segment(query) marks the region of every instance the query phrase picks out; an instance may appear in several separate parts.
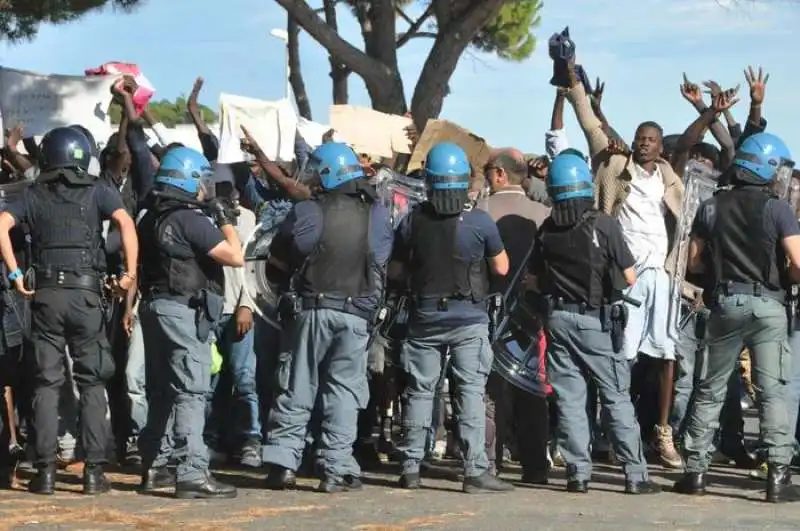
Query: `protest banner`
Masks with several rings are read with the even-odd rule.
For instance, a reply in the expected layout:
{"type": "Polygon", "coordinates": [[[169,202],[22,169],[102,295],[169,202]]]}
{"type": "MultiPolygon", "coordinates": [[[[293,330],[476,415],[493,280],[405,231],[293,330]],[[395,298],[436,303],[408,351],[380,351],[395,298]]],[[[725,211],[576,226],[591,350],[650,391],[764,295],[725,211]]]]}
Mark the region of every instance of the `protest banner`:
{"type": "Polygon", "coordinates": [[[484,139],[467,130],[449,121],[432,119],[428,121],[424,130],[412,153],[407,170],[412,171],[422,167],[428,152],[435,144],[446,142],[457,144],[466,152],[475,173],[482,175],[483,169],[490,156],[492,149],[484,139]]]}
{"type": "Polygon", "coordinates": [[[241,126],[245,126],[267,156],[274,161],[294,161],[294,142],[299,120],[293,106],[287,99],[275,101],[268,101],[222,93],[220,97],[220,125],[218,162],[224,164],[247,161],[247,155],[240,149],[240,143],[243,136],[241,126]]]}
{"type": "Polygon", "coordinates": [[[365,153],[375,157],[381,157],[392,158],[395,153],[407,154],[411,152],[411,144],[406,130],[413,125],[411,118],[382,113],[368,108],[345,105],[332,105],[330,109],[330,122],[331,126],[342,140],[350,144],[357,153],[365,153]]]}
{"type": "Polygon", "coordinates": [[[104,146],[112,132],[109,113],[109,107],[112,99],[111,88],[117,78],[110,76],[94,76],[90,77],[61,75],[42,75],[36,73],[0,67],[0,123],[3,129],[9,129],[19,124],[23,125],[25,137],[39,136],[56,127],[81,124],[91,132],[98,144],[104,146]]]}

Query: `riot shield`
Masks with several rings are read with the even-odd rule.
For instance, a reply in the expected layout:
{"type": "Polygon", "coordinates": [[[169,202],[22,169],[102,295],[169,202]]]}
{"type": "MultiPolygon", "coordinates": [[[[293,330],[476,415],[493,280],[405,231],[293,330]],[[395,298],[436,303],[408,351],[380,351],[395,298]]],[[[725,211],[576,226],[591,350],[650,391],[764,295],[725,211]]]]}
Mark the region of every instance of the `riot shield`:
{"type": "Polygon", "coordinates": [[[253,301],[255,306],[254,311],[266,322],[280,331],[281,327],[278,317],[278,302],[280,295],[279,286],[268,277],[268,270],[269,249],[273,238],[278,229],[279,225],[275,224],[266,225],[259,223],[243,244],[245,264],[239,271],[242,276],[242,282],[243,288],[247,294],[253,301]]]}
{"type": "Polygon", "coordinates": [[[392,227],[397,228],[400,222],[413,206],[424,201],[427,196],[424,181],[406,176],[388,168],[380,168],[379,177],[376,181],[376,190],[382,203],[391,210],[392,227]]]}
{"type": "Polygon", "coordinates": [[[782,159],[780,165],[778,166],[773,184],[772,189],[776,196],[781,199],[790,200],[792,189],[792,177],[793,169],[795,165],[794,161],[782,159]]]}
{"type": "Polygon", "coordinates": [[[672,288],[669,307],[668,331],[673,340],[678,340],[678,333],[681,328],[681,319],[683,300],[682,295],[688,259],[688,249],[692,224],[700,204],[712,197],[717,189],[718,172],[694,161],[690,161],[684,175],[684,184],[685,188],[680,218],[676,231],[676,262],[672,284],[672,288]]]}

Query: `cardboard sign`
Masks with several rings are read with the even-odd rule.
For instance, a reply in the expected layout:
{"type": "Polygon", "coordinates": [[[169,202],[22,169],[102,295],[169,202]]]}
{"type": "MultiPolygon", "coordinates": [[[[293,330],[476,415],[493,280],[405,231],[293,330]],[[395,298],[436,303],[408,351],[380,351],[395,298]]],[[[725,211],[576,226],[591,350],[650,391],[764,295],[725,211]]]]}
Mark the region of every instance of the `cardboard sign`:
{"type": "Polygon", "coordinates": [[[472,166],[474,173],[483,177],[483,170],[492,150],[484,139],[457,125],[445,120],[433,120],[429,120],[412,154],[407,170],[410,172],[423,167],[428,152],[434,145],[445,142],[453,143],[461,147],[466,153],[472,166]]]}
{"type": "Polygon", "coordinates": [[[78,124],[87,128],[101,147],[105,145],[112,132],[109,113],[109,107],[112,100],[111,87],[116,80],[114,76],[91,77],[60,75],[42,75],[30,72],[0,67],[0,110],[1,124],[4,129],[9,129],[18,124],[23,125],[25,137],[34,137],[44,134],[53,128],[78,124]]]}
{"type": "Polygon", "coordinates": [[[382,113],[368,108],[345,105],[332,105],[330,109],[330,124],[340,138],[352,146],[357,153],[365,153],[374,157],[392,158],[395,153],[411,153],[411,143],[406,130],[414,124],[410,118],[382,113]]]}
{"type": "Polygon", "coordinates": [[[240,141],[244,136],[240,127],[244,125],[267,156],[274,161],[291,161],[295,159],[294,150],[295,136],[298,125],[298,118],[293,106],[288,100],[268,101],[222,93],[220,97],[220,126],[218,162],[224,164],[247,161],[247,157],[240,147],[240,141]]]}

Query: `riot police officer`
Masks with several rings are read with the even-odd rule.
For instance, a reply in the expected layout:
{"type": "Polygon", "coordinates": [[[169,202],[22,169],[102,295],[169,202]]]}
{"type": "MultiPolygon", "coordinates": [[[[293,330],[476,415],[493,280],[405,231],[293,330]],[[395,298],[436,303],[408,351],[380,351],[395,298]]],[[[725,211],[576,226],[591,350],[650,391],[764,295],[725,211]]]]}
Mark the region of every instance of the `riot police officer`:
{"type": "Polygon", "coordinates": [[[207,210],[198,209],[213,193],[211,163],[200,153],[187,147],[176,147],[166,152],[157,171],[146,212],[139,222],[138,228],[142,245],[140,322],[144,333],[148,419],[139,439],[143,470],[141,491],[146,492],[175,483],[175,497],[180,498],[234,498],[237,493],[235,488],[218,482],[208,473],[209,454],[203,439],[206,400],[211,384],[211,331],[223,315],[223,266],[243,267],[242,249],[234,224],[234,214],[213,198],[205,203],[207,210]],[[174,478],[166,466],[170,457],[178,463],[174,478]]]}
{"type": "Polygon", "coordinates": [[[138,248],[134,224],[115,191],[88,173],[92,147],[84,134],[74,128],[57,128],[44,135],[39,150],[39,164],[41,171],[35,182],[0,217],[0,251],[9,272],[8,278],[23,295],[32,297],[31,357],[34,373],[34,421],[35,429],[34,462],[38,472],[29,485],[29,491],[39,494],[53,494],[55,480],[59,390],[64,382],[64,356],[67,345],[74,361],[73,370],[81,396],[81,439],[86,455],[84,473],[84,494],[94,494],[107,491],[109,487],[102,470],[107,458],[106,445],[110,438],[104,383],[114,374],[113,361],[104,328],[104,288],[105,259],[102,235],[102,220],[110,219],[119,227],[127,268],[116,287],[123,291],[129,289],[135,279],[138,248]],[[35,292],[26,287],[9,239],[9,230],[19,223],[26,223],[30,229],[35,275],[35,292]]]}
{"type": "Polygon", "coordinates": [[[487,298],[489,290],[489,272],[502,276],[508,273],[509,263],[496,224],[484,210],[472,209],[468,194],[470,183],[471,167],[465,152],[455,144],[443,143],[433,147],[427,155],[425,173],[428,186],[428,199],[405,217],[397,229],[397,253],[394,258],[405,265],[410,285],[410,311],[408,334],[401,356],[407,382],[403,395],[403,439],[398,448],[404,457],[400,486],[413,490],[420,487],[420,464],[425,456],[427,431],[430,427],[434,396],[442,369],[442,359],[449,349],[451,382],[455,389],[454,406],[465,469],[464,493],[511,491],[512,486],[490,475],[485,447],[485,389],[493,358],[489,337],[487,298]]]}
{"type": "Polygon", "coordinates": [[[353,150],[344,144],[331,142],[318,146],[310,156],[305,169],[319,178],[324,193],[315,199],[297,203],[279,229],[271,245],[271,262],[291,274],[290,289],[283,297],[279,310],[284,326],[278,372],[279,394],[269,411],[264,461],[271,464],[266,483],[268,488],[280,489],[293,485],[295,472],[300,464],[308,425],[317,402],[321,416],[317,451],[323,474],[318,490],[329,493],[361,489],[360,469],[352,453],[357,433],[357,412],[366,407],[368,399],[366,352],[373,322],[383,289],[383,279],[393,243],[393,233],[388,209],[378,201],[353,150]]]}
{"type": "Polygon", "coordinates": [[[626,476],[625,492],[629,494],[649,494],[658,492],[659,488],[649,480],[638,425],[629,393],[630,367],[621,348],[621,329],[615,329],[616,348],[609,333],[612,311],[625,312],[621,302],[613,306],[615,294],[628,285],[633,285],[636,279],[633,268],[635,261],[623,237],[619,224],[611,217],[595,209],[593,178],[587,163],[579,156],[569,153],[557,156],[548,168],[547,186],[554,205],[550,216],[544,223],[537,238],[534,267],[535,275],[540,291],[549,301],[547,366],[558,413],[557,439],[567,466],[567,492],[586,493],[592,472],[590,423],[586,411],[587,387],[590,381],[597,387],[614,444],[614,449],[626,476]]]}
{"type": "Polygon", "coordinates": [[[732,188],[721,191],[700,206],[693,222],[687,267],[694,273],[704,272],[711,277],[706,283],[714,288],[707,302],[711,307],[706,327],[707,363],[694,391],[694,402],[685,440],[686,465],[685,474],[675,485],[674,491],[686,494],[704,494],[706,485],[705,474],[709,465],[708,449],[719,421],[727,384],[743,346],[749,349],[754,369],[753,373],[760,411],[760,439],[766,447],[768,468],[766,501],[775,503],[797,499],[796,493],[786,490],[791,485],[790,464],[793,452],[794,426],[790,426],[787,413],[788,386],[791,379],[791,349],[788,343],[785,292],[790,283],[789,276],[800,281],[800,227],[788,202],[775,197],[770,187],[791,164],[789,150],[781,139],[769,133],[759,133],[746,139],[739,148],[727,176],[732,188]],[[784,265],[787,257],[792,265],[788,275],[784,265]]]}

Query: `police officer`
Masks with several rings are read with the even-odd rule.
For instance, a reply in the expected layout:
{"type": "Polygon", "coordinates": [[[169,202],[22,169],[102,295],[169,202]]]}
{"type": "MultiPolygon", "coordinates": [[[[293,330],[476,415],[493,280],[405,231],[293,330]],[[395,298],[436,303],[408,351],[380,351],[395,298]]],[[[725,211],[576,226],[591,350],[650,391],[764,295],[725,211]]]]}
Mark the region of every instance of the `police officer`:
{"type": "Polygon", "coordinates": [[[271,245],[272,263],[292,274],[289,292],[283,296],[280,311],[284,326],[278,373],[279,394],[269,412],[264,461],[271,464],[266,483],[268,488],[279,489],[294,485],[294,474],[301,462],[307,428],[317,402],[321,416],[317,453],[324,474],[317,490],[328,493],[361,489],[360,469],[352,453],[357,433],[357,411],[366,407],[368,399],[366,352],[372,324],[382,292],[386,266],[392,249],[393,235],[388,209],[378,202],[354,151],[344,144],[331,142],[318,146],[310,156],[305,169],[319,178],[324,193],[315,199],[297,203],[281,226],[271,245]]]}
{"type": "MultiPolygon", "coordinates": [[[[633,268],[635,261],[623,238],[619,224],[610,217],[594,208],[592,174],[586,162],[579,156],[570,153],[557,156],[548,169],[547,186],[554,205],[550,216],[543,224],[538,237],[534,265],[535,275],[540,291],[549,299],[547,372],[555,395],[558,414],[557,439],[567,466],[567,492],[586,493],[592,472],[590,423],[586,411],[587,386],[591,381],[597,387],[614,444],[614,449],[626,476],[625,492],[629,494],[651,494],[659,491],[658,486],[649,481],[638,425],[629,393],[630,369],[621,348],[613,348],[608,322],[614,295],[624,287],[621,276],[629,286],[637,280],[633,268]]],[[[624,307],[617,302],[617,311],[624,307]]]]}
{"type": "Polygon", "coordinates": [[[138,248],[133,221],[125,210],[117,193],[88,173],[92,147],[84,134],[74,128],[57,128],[44,135],[39,150],[39,164],[41,171],[35,182],[0,217],[0,252],[9,272],[8,278],[23,295],[32,298],[31,358],[34,374],[34,463],[38,472],[29,484],[29,491],[39,494],[53,494],[55,480],[59,390],[64,382],[64,358],[66,345],[74,361],[73,370],[81,396],[81,441],[86,454],[84,473],[84,494],[96,494],[110,489],[102,470],[107,458],[106,445],[110,438],[110,427],[106,418],[105,382],[113,375],[114,367],[104,327],[104,293],[105,254],[103,248],[102,221],[110,218],[120,230],[127,269],[115,287],[122,292],[130,288],[134,281],[138,248]],[[26,287],[9,239],[9,230],[22,222],[30,227],[36,293],[26,287]]]}
{"type": "Polygon", "coordinates": [[[175,483],[175,497],[180,498],[234,498],[237,493],[234,487],[217,482],[208,471],[209,457],[203,438],[206,398],[210,388],[211,368],[211,331],[223,314],[223,266],[242,267],[244,262],[242,249],[234,224],[234,215],[217,200],[209,200],[207,212],[197,208],[197,204],[213,194],[212,173],[209,161],[200,153],[187,147],[175,147],[166,153],[156,174],[146,213],[140,220],[138,228],[142,245],[140,322],[144,333],[147,392],[149,396],[147,423],[139,438],[143,470],[141,491],[146,492],[175,483]],[[167,468],[170,457],[177,462],[175,478],[167,468]]]}
{"type": "Polygon", "coordinates": [[[686,494],[703,494],[706,486],[705,474],[709,465],[708,450],[717,427],[728,381],[743,346],[749,349],[754,368],[753,374],[758,395],[761,439],[767,450],[768,473],[766,495],[767,502],[794,501],[797,495],[785,488],[792,484],[789,467],[793,451],[793,426],[789,426],[787,411],[788,386],[791,379],[791,352],[787,336],[787,319],[784,290],[790,283],[785,266],[786,257],[791,263],[790,273],[795,282],[800,279],[800,228],[788,202],[776,199],[770,191],[770,185],[791,159],[789,150],[780,138],[768,133],[760,133],[747,138],[737,151],[733,165],[728,172],[731,189],[721,191],[700,206],[693,224],[689,250],[688,269],[696,273],[704,272],[712,278],[706,284],[714,286],[706,332],[708,350],[707,363],[694,391],[694,408],[689,419],[685,445],[687,459],[685,474],[675,485],[674,491],[686,494]]]}
{"type": "Polygon", "coordinates": [[[502,276],[508,273],[509,263],[496,224],[485,211],[470,208],[469,193],[471,167],[465,152],[455,144],[443,143],[433,147],[427,155],[425,173],[428,186],[428,199],[404,218],[397,229],[397,252],[393,258],[404,264],[410,283],[410,311],[408,335],[401,356],[401,365],[406,373],[407,385],[403,393],[403,439],[398,448],[402,454],[403,468],[399,483],[404,488],[415,489],[420,487],[420,464],[425,456],[427,432],[431,427],[434,395],[442,370],[442,362],[449,349],[451,382],[455,389],[454,405],[465,469],[464,492],[471,493],[483,491],[497,492],[511,490],[512,486],[499,480],[489,473],[485,444],[485,389],[493,358],[488,332],[487,298],[489,290],[489,272],[502,276]]]}

